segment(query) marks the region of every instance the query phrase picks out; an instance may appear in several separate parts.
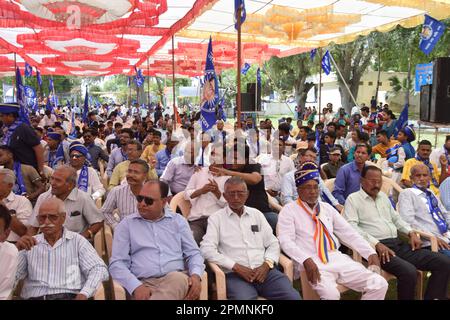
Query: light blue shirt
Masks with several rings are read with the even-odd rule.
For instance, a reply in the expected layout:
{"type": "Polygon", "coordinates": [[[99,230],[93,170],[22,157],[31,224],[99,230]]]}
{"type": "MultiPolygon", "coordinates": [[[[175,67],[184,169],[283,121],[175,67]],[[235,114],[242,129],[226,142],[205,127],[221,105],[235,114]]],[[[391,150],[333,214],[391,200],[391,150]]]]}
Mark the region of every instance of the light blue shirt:
{"type": "Polygon", "coordinates": [[[168,155],[166,147],[165,149],[159,151],[155,154],[156,162],[155,169],[157,173],[158,177],[160,177],[164,171],[167,165],[170,160],[177,156],[180,156],[179,152],[176,154],[172,152],[170,153],[172,154],[168,155]]]}
{"type": "Polygon", "coordinates": [[[144,279],[163,276],[174,271],[182,271],[187,269],[189,275],[196,274],[201,277],[205,269],[204,260],[194,239],[187,221],[182,215],[175,214],[166,206],[164,216],[158,220],[154,221],[144,219],[138,212],[124,218],[115,229],[112,252],[109,269],[113,279],[118,281],[131,295],[142,283],[139,279],[144,279]]]}
{"type": "Polygon", "coordinates": [[[116,148],[111,151],[111,152],[107,166],[106,172],[108,177],[110,178],[112,174],[115,167],[120,163],[126,160],[127,160],[125,156],[125,152],[123,152],[122,148],[116,148]]]}
{"type": "Polygon", "coordinates": [[[447,211],[450,211],[450,178],[448,177],[442,182],[439,188],[440,193],[440,197],[443,204],[447,211]]]}
{"type": "MultiPolygon", "coordinates": [[[[282,180],[281,187],[281,202],[283,206],[290,202],[294,202],[298,199],[298,195],[297,188],[295,182],[295,174],[296,170],[292,170],[285,175],[282,180]]],[[[340,203],[332,194],[326,186],[321,178],[319,178],[319,186],[321,199],[326,202],[331,204],[331,205],[335,206],[340,203]],[[329,201],[325,200],[328,196],[329,201]]]]}

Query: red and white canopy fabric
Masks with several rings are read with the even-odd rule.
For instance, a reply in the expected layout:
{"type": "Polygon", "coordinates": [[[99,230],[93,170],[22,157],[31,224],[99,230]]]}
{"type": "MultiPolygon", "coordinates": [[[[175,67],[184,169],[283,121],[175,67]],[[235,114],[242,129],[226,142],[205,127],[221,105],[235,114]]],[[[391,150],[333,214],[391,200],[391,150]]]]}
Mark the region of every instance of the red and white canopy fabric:
{"type": "MultiPolygon", "coordinates": [[[[19,67],[23,67],[25,61],[44,74],[57,74],[85,76],[124,74],[134,74],[134,65],[142,69],[144,74],[161,75],[172,73],[172,52],[175,56],[175,71],[176,75],[195,76],[203,74],[208,38],[212,36],[216,71],[236,67],[236,31],[234,27],[234,1],[230,0],[0,0],[0,75],[11,75],[14,69],[14,52],[19,67]],[[175,45],[173,52],[171,37],[174,36],[175,45]]],[[[344,43],[376,30],[384,32],[390,30],[399,24],[408,28],[423,23],[423,15],[426,13],[438,19],[448,18],[450,14],[450,0],[245,0],[247,17],[242,27],[242,63],[259,64],[273,56],[281,57],[308,51],[314,48],[327,46],[330,42],[344,43]]]]}

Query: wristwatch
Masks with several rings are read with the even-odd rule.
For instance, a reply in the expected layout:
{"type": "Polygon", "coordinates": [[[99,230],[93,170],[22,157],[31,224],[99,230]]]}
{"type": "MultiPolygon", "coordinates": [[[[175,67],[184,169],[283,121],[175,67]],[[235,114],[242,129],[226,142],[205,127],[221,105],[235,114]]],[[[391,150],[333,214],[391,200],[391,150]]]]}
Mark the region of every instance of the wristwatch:
{"type": "Polygon", "coordinates": [[[272,260],[268,259],[266,259],[265,262],[269,267],[271,269],[275,268],[274,267],[274,262],[272,260]]]}

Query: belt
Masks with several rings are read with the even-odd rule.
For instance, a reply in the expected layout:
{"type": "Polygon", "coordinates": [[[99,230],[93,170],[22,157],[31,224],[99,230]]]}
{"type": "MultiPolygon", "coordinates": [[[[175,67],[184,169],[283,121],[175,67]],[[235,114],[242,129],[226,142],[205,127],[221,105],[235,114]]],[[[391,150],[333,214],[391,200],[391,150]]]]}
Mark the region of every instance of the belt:
{"type": "Polygon", "coordinates": [[[73,300],[76,296],[76,294],[70,293],[61,293],[59,294],[54,294],[41,296],[37,297],[32,297],[28,299],[30,300],[73,300]]]}

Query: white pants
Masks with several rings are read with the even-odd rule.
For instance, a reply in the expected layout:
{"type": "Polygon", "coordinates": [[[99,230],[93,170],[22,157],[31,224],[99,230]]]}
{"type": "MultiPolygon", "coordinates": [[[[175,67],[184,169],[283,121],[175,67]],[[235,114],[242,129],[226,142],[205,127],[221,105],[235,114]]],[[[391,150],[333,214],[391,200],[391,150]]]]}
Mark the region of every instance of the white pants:
{"type": "Polygon", "coordinates": [[[388,287],[388,283],[382,276],[367,269],[362,264],[355,261],[348,256],[337,251],[329,253],[329,262],[324,264],[316,259],[314,259],[318,267],[320,274],[320,281],[315,285],[310,283],[312,288],[317,292],[321,299],[328,300],[339,300],[341,295],[336,285],[340,284],[355,291],[362,292],[362,300],[384,300],[388,287]]]}

